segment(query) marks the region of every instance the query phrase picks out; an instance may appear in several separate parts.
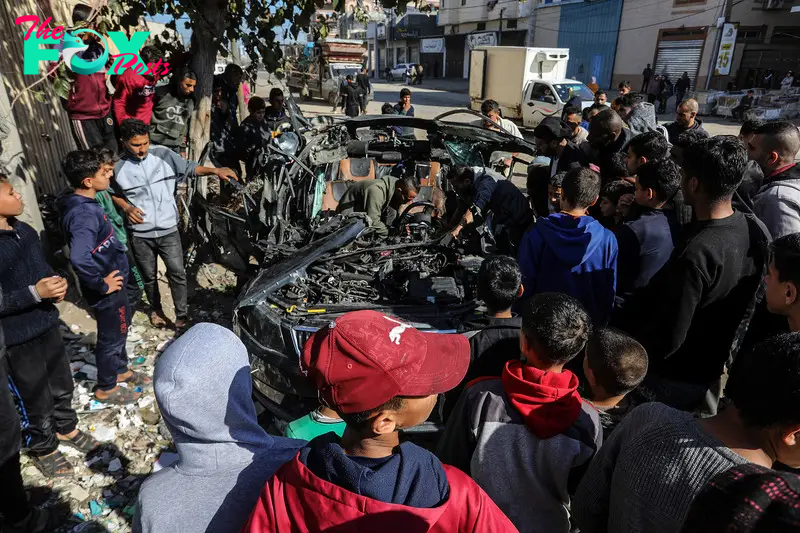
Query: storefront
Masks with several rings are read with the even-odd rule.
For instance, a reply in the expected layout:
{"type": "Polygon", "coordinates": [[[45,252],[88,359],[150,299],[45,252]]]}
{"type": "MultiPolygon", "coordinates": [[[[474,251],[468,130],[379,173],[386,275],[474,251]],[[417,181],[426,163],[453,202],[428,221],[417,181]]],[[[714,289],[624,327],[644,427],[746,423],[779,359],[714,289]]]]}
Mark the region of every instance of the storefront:
{"type": "Polygon", "coordinates": [[[445,66],[442,77],[459,77],[463,76],[465,61],[465,51],[466,35],[450,35],[445,38],[445,53],[443,61],[445,66]]]}
{"type": "Polygon", "coordinates": [[[436,38],[428,38],[420,40],[420,63],[424,66],[424,71],[427,77],[438,78],[442,73],[442,67],[445,63],[446,57],[446,49],[444,36],[436,38]]]}

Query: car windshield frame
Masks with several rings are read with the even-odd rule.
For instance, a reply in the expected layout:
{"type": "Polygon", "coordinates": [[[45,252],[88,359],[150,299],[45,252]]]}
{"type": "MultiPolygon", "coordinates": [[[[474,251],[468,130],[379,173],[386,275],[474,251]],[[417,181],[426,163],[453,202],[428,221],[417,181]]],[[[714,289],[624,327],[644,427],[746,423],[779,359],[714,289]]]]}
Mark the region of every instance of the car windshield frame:
{"type": "Polygon", "coordinates": [[[576,87],[580,89],[579,95],[582,101],[594,101],[594,96],[590,89],[584,84],[580,82],[576,82],[574,83],[561,83],[553,84],[554,89],[559,97],[563,102],[567,102],[570,98],[570,90],[576,88],[576,87]],[[566,89],[566,96],[563,94],[566,89]]]}

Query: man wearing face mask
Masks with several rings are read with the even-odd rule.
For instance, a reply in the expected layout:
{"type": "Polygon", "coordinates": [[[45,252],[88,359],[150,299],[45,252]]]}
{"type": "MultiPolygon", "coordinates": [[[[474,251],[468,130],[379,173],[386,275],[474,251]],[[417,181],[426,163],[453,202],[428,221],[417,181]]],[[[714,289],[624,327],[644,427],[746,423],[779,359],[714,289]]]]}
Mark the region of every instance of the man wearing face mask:
{"type": "Polygon", "coordinates": [[[131,229],[130,244],[144,281],[146,295],[151,307],[150,320],[153,327],[165,327],[168,323],[163,313],[157,282],[157,258],[161,257],[165,264],[176,312],[175,329],[184,329],[188,317],[187,302],[186,274],[183,262],[183,253],[178,228],[178,212],[175,200],[176,185],[192,176],[215,175],[222,180],[237,179],[235,173],[229,168],[213,168],[201,166],[184,159],[165,147],[150,146],[150,128],[140,120],[129,119],[120,124],[121,142],[124,151],[114,169],[111,192],[114,203],[126,216],[131,229]]]}

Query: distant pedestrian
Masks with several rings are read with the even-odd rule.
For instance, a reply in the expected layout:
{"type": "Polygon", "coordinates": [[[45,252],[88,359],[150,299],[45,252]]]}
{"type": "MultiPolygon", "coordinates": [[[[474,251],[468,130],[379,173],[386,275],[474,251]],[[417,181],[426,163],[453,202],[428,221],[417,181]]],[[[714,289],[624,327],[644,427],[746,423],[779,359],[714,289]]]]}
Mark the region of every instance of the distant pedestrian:
{"type": "Polygon", "coordinates": [[[651,65],[648,63],[646,67],[642,72],[643,80],[642,86],[640,92],[642,93],[646,93],[650,82],[652,78],[653,74],[653,70],[651,69],[651,65]]]}
{"type": "MultiPolygon", "coordinates": [[[[414,108],[411,104],[411,91],[407,88],[403,88],[400,93],[400,101],[393,107],[397,114],[410,117],[415,117],[414,108]]],[[[413,128],[409,127],[403,127],[402,132],[402,136],[414,136],[413,128]]]]}
{"type": "Polygon", "coordinates": [[[626,80],[623,81],[618,84],[618,91],[620,96],[623,96],[631,92],[632,90],[630,82],[626,80]]]}
{"type": "Polygon", "coordinates": [[[752,90],[748,90],[745,96],[740,99],[739,105],[731,110],[733,120],[744,120],[744,114],[751,109],[753,105],[755,96],[755,92],[752,90]]]}
{"type": "Polygon", "coordinates": [[[361,107],[361,95],[352,75],[348,75],[346,78],[346,84],[342,89],[341,93],[342,97],[342,103],[345,114],[349,117],[353,118],[359,115],[361,107]]]}
{"type": "Polygon", "coordinates": [[[417,73],[417,85],[421,85],[422,84],[423,76],[423,68],[422,64],[418,64],[416,65],[417,73]]]}
{"type": "Polygon", "coordinates": [[[771,89],[774,76],[772,69],[769,69],[763,77],[762,80],[762,88],[764,88],[768,90],[771,89]]]}
{"type": "Polygon", "coordinates": [[[369,100],[369,96],[372,92],[372,88],[366,67],[364,67],[356,77],[356,85],[358,86],[359,92],[361,113],[366,115],[367,105],[369,100]]]}
{"type": "Polygon", "coordinates": [[[435,61],[434,64],[433,68],[433,72],[434,78],[438,78],[439,76],[439,65],[438,61],[435,61]]]}
{"type": "Polygon", "coordinates": [[[678,80],[675,85],[676,103],[675,101],[676,109],[680,105],[683,100],[686,93],[691,87],[691,81],[688,75],[688,72],[684,72],[678,80]]]}
{"type": "Polygon", "coordinates": [[[792,71],[788,71],[786,75],[781,82],[780,87],[781,95],[785,95],[792,86],[794,82],[794,77],[792,71]]]}

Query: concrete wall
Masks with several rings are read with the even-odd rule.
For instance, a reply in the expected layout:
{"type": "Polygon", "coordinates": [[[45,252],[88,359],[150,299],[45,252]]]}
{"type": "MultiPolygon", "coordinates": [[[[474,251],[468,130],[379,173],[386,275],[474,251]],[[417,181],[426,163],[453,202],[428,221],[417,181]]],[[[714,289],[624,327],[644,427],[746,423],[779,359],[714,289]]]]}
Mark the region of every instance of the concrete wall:
{"type": "Polygon", "coordinates": [[[558,43],[561,12],[561,6],[549,7],[550,6],[536,9],[535,29],[533,47],[558,47],[558,43]]]}
{"type": "MultiPolygon", "coordinates": [[[[519,2],[500,1],[490,10],[486,0],[466,0],[463,6],[461,0],[444,0],[440,2],[438,25],[443,26],[447,26],[472,22],[482,22],[499,20],[501,10],[504,10],[502,15],[504,19],[519,18],[520,14],[520,6],[519,2]]],[[[459,28],[459,33],[465,32],[459,28]]]]}
{"type": "MultiPolygon", "coordinates": [[[[723,0],[708,0],[704,3],[676,7],[674,0],[624,0],[616,53],[612,88],[623,80],[630,80],[635,89],[642,83],[641,73],[647,64],[655,61],[659,31],[663,29],[678,28],[709,27],[697,77],[697,87],[704,87],[712,64],[716,58],[715,42],[717,38],[716,19],[722,15],[723,0]]],[[[761,10],[762,3],[751,0],[733,3],[730,21],[747,27],[768,26],[768,36],[774,26],[800,26],[800,16],[789,13],[792,2],[786,2],[786,7],[780,10],[761,10]]],[[[741,57],[742,43],[737,43],[733,68],[737,67],[741,57]]],[[[724,78],[718,82],[722,83],[729,78],[724,78]]],[[[719,84],[714,80],[713,85],[719,84]]]]}

